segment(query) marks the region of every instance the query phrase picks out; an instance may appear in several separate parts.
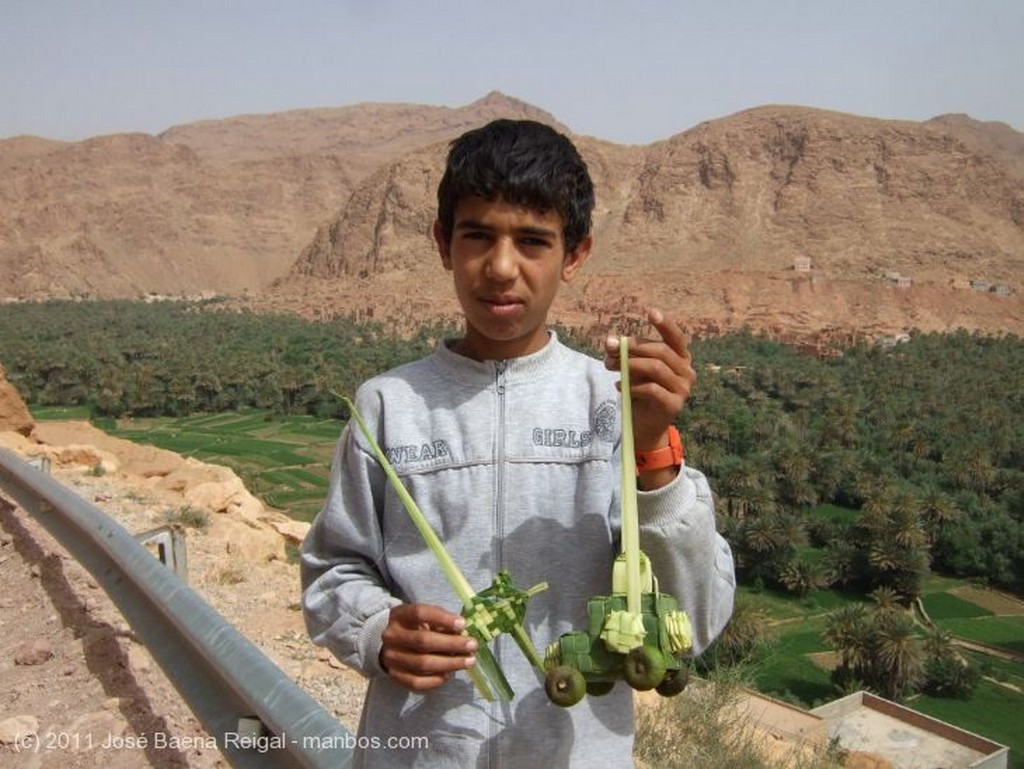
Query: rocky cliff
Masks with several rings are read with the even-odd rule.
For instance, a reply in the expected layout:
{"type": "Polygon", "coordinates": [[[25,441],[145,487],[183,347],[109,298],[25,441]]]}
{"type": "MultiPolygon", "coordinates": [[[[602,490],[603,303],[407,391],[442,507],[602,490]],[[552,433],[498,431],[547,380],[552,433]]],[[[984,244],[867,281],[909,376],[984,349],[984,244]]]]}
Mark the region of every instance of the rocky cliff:
{"type": "Polygon", "coordinates": [[[171,128],[157,136],[142,134],[111,135],[69,144],[24,136],[0,141],[0,298],[121,297],[133,298],[153,294],[236,293],[256,288],[287,271],[321,222],[335,215],[357,184],[378,167],[425,143],[449,140],[463,131],[497,116],[532,118],[558,124],[547,112],[494,92],[462,108],[393,104],[364,104],[335,109],[315,109],[202,122],[171,128]]]}
{"type": "MultiPolygon", "coordinates": [[[[1024,136],[1007,126],[950,114],[924,122],[888,121],[799,107],[765,106],[706,122],[648,146],[621,146],[588,137],[575,137],[597,181],[596,255],[558,307],[559,319],[596,330],[647,304],[662,304],[693,329],[717,330],[746,326],[805,337],[873,335],[961,327],[989,332],[1024,331],[1024,136]]],[[[458,313],[429,236],[446,142],[462,131],[498,116],[534,118],[560,126],[553,116],[497,92],[458,109],[384,103],[241,117],[174,127],[158,136],[118,135],[69,144],[25,137],[0,141],[0,297],[130,297],[151,294],[235,294],[247,308],[295,311],[317,318],[340,314],[370,316],[408,325],[431,315],[458,313]]]]}
{"type": "MultiPolygon", "coordinates": [[[[621,147],[585,137],[578,140],[598,188],[595,255],[559,310],[562,320],[590,327],[653,302],[669,308],[695,330],[718,330],[748,325],[775,333],[821,337],[956,328],[1024,332],[1021,293],[1024,288],[1024,137],[1004,126],[993,129],[961,117],[922,123],[883,121],[803,108],[765,107],[707,123],[648,147],[621,147]]],[[[289,276],[275,282],[259,299],[261,304],[318,313],[353,310],[412,323],[417,316],[457,312],[428,234],[434,214],[434,192],[443,164],[444,146],[434,145],[415,151],[378,171],[358,187],[334,221],[322,227],[300,255],[289,276]]]]}

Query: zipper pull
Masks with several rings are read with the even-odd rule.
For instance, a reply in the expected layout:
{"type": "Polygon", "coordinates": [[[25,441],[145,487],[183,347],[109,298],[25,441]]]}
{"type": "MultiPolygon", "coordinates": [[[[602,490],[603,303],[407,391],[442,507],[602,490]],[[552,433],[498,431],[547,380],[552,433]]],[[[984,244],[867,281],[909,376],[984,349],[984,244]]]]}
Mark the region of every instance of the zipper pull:
{"type": "Polygon", "coordinates": [[[504,380],[507,361],[496,361],[496,373],[495,377],[496,381],[496,390],[499,395],[503,395],[505,391],[505,384],[504,380]]]}

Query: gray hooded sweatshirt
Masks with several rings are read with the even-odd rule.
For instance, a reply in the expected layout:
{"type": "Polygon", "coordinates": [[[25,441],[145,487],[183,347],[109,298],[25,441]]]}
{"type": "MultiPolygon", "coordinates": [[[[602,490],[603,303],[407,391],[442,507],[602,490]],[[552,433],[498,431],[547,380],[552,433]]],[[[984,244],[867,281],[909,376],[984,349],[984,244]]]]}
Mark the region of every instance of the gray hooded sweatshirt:
{"type": "MultiPolygon", "coordinates": [[[[371,379],[359,389],[355,403],[405,485],[475,590],[487,588],[499,570],[507,570],[520,588],[546,581],[550,587],[530,600],[524,625],[540,653],[563,633],[586,628],[587,598],[610,593],[611,564],[619,549],[620,425],[616,376],[598,361],[563,346],[553,334],[542,351],[507,361],[474,361],[442,345],[430,356],[371,379]]],[[[512,638],[501,634],[490,646],[516,694],[510,702],[483,700],[463,672],[429,693],[413,693],[389,680],[378,659],[390,608],[402,602],[430,603],[458,612],[460,603],[357,428],[350,424],[343,432],[335,455],[328,498],[304,542],[301,563],[305,620],[312,639],[370,679],[360,725],[356,767],[553,767],[632,766],[633,735],[632,691],[620,681],[607,696],[589,697],[568,710],[549,703],[543,688],[543,674],[530,665],[512,638]]],[[[703,650],[725,625],[731,613],[735,581],[730,547],[716,532],[712,496],[703,474],[685,465],[675,480],[661,489],[638,493],[642,549],[650,557],[661,591],[674,595],[693,623],[695,654],[703,650]]]]}

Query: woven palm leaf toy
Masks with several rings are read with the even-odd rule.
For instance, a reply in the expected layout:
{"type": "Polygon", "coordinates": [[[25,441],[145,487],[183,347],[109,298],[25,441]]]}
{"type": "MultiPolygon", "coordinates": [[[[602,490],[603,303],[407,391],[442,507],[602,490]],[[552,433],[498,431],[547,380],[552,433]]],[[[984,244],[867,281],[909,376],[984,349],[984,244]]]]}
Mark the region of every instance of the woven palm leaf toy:
{"type": "Polygon", "coordinates": [[[462,615],[466,620],[466,633],[477,640],[476,665],[469,667],[467,671],[480,694],[488,701],[493,701],[495,691],[501,700],[512,700],[514,693],[488,645],[501,632],[509,633],[527,658],[536,667],[543,670],[543,661],[525,630],[523,624],[529,598],[547,588],[547,583],[541,583],[525,590],[515,586],[508,572],[502,571],[495,577],[491,586],[479,592],[473,589],[407,490],[351,400],[340,396],[383,469],[389,481],[425,542],[434,555],[462,605],[462,615]]]}
{"type": "Polygon", "coordinates": [[[629,338],[622,336],[620,342],[621,406],[622,411],[621,552],[612,564],[611,595],[590,597],[587,606],[588,630],[565,633],[547,648],[544,664],[546,670],[545,687],[549,699],[557,705],[569,707],[579,702],[586,693],[595,696],[608,693],[620,679],[636,690],[656,689],[662,696],[674,696],[682,691],[688,680],[688,665],[684,657],[692,647],[692,630],[687,614],[679,610],[676,598],[660,591],[649,560],[640,548],[632,411],[628,362],[629,338]]]}

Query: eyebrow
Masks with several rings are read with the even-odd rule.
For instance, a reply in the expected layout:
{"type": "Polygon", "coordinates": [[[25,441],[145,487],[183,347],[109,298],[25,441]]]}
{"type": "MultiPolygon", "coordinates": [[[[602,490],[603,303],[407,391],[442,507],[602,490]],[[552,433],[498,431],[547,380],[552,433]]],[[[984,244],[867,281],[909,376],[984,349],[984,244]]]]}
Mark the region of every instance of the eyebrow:
{"type": "MultiPolygon", "coordinates": [[[[518,227],[514,230],[517,235],[523,235],[550,238],[557,238],[559,234],[557,230],[542,227],[532,226],[525,226],[523,227],[518,227]]],[[[491,231],[495,228],[480,221],[472,218],[457,221],[455,224],[455,230],[478,230],[491,231]]]]}

